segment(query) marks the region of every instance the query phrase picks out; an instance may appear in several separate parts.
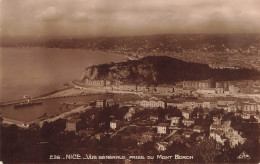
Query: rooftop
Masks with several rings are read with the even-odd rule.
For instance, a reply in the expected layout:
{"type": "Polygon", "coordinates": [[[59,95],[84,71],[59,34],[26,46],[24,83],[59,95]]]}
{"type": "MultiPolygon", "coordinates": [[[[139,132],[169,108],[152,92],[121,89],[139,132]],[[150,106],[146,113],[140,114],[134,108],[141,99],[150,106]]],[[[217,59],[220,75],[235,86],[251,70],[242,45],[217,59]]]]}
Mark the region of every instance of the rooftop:
{"type": "Polygon", "coordinates": [[[222,128],[222,125],[214,124],[213,124],[209,127],[214,128],[218,128],[218,129],[222,128]]]}
{"type": "Polygon", "coordinates": [[[193,129],[197,129],[201,130],[202,128],[202,127],[197,125],[193,127],[195,128],[193,129]]]}
{"type": "Polygon", "coordinates": [[[170,123],[159,123],[158,126],[161,126],[166,127],[170,126],[170,123]]]}
{"type": "Polygon", "coordinates": [[[184,130],[183,135],[191,135],[195,132],[191,131],[185,131],[184,130]]]}

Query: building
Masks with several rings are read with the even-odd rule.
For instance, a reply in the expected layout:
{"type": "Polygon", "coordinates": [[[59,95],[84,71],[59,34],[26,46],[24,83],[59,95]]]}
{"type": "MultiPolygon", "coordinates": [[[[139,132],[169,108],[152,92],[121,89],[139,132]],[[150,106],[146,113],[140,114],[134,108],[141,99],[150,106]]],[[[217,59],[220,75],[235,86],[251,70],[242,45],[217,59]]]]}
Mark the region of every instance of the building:
{"type": "Polygon", "coordinates": [[[154,133],[149,131],[150,132],[143,133],[142,135],[142,139],[146,142],[152,141],[154,136],[154,133]]]}
{"type": "Polygon", "coordinates": [[[190,119],[191,117],[191,112],[186,110],[182,111],[182,116],[186,119],[190,119]]]}
{"type": "Polygon", "coordinates": [[[98,87],[107,86],[111,85],[111,81],[105,80],[94,80],[86,79],[85,81],[85,85],[90,86],[94,86],[98,87]]]}
{"type": "Polygon", "coordinates": [[[112,99],[107,99],[109,100],[104,99],[102,100],[96,100],[96,107],[99,108],[110,107],[108,106],[112,107],[111,106],[119,105],[112,99]]]}
{"type": "Polygon", "coordinates": [[[185,101],[184,103],[183,101],[183,106],[187,108],[188,109],[194,109],[196,107],[200,107],[197,105],[199,104],[193,101],[185,101]]]}
{"type": "Polygon", "coordinates": [[[157,150],[157,151],[162,152],[162,151],[166,151],[168,146],[169,146],[169,143],[167,142],[156,142],[155,147],[157,150]]]}
{"type": "Polygon", "coordinates": [[[229,107],[228,109],[228,105],[217,105],[217,107],[215,108],[220,109],[224,109],[224,111],[228,111],[229,107]]]}
{"type": "Polygon", "coordinates": [[[232,94],[238,94],[239,92],[239,88],[234,86],[235,85],[230,85],[229,88],[229,93],[232,94]]]}
{"type": "Polygon", "coordinates": [[[252,113],[252,114],[256,112],[257,110],[258,112],[258,107],[257,103],[249,102],[245,102],[243,105],[243,112],[252,113]]]}
{"type": "Polygon", "coordinates": [[[148,90],[147,86],[145,85],[140,84],[138,85],[137,86],[137,91],[140,92],[147,92],[148,90]]]}
{"type": "Polygon", "coordinates": [[[210,133],[210,137],[212,138],[222,145],[224,145],[224,144],[227,139],[224,138],[224,132],[220,131],[213,131],[211,132],[210,133]]]}
{"type": "Polygon", "coordinates": [[[179,109],[183,109],[184,107],[183,103],[182,102],[178,102],[175,101],[171,102],[167,102],[167,107],[175,107],[179,109]]]}
{"type": "Polygon", "coordinates": [[[230,132],[232,132],[231,123],[231,121],[224,121],[222,125],[222,129],[225,133],[230,132]]]}
{"type": "Polygon", "coordinates": [[[153,93],[156,91],[154,85],[149,86],[147,87],[148,91],[148,92],[153,93]]]}
{"type": "Polygon", "coordinates": [[[167,134],[168,133],[168,129],[170,124],[168,123],[159,123],[157,127],[157,134],[167,134]]]}
{"type": "Polygon", "coordinates": [[[239,132],[234,130],[230,136],[229,138],[228,136],[231,148],[233,148],[237,146],[239,144],[244,144],[246,140],[246,139],[242,137],[242,136],[237,133],[239,132]]]}
{"type": "Polygon", "coordinates": [[[215,88],[216,95],[217,94],[222,94],[220,95],[224,94],[225,89],[223,88],[215,88]]]}
{"type": "Polygon", "coordinates": [[[210,131],[219,131],[223,130],[222,127],[222,125],[216,124],[211,124],[210,129],[210,131]]]}
{"type": "Polygon", "coordinates": [[[187,127],[192,125],[196,122],[195,121],[194,119],[183,119],[182,122],[184,125],[184,126],[188,126],[187,127]]]}
{"type": "Polygon", "coordinates": [[[224,86],[224,82],[216,82],[215,86],[216,84],[216,88],[223,88],[224,86]]]}
{"type": "Polygon", "coordinates": [[[75,132],[76,134],[77,130],[77,125],[79,121],[78,119],[70,119],[72,120],[68,120],[66,123],[66,129],[64,130],[71,132],[75,132]]]}
{"type": "Polygon", "coordinates": [[[97,108],[101,108],[106,107],[106,100],[97,100],[96,102],[96,106],[97,108]]]}
{"type": "Polygon", "coordinates": [[[218,116],[213,116],[213,124],[221,125],[222,121],[222,115],[216,115],[218,116]]]}
{"type": "Polygon", "coordinates": [[[125,120],[130,121],[132,117],[135,112],[135,108],[131,107],[131,109],[130,107],[127,114],[126,112],[126,116],[125,114],[124,119],[127,119],[125,120]]]}
{"type": "Polygon", "coordinates": [[[214,139],[219,143],[223,145],[224,145],[224,143],[228,138],[230,146],[233,148],[240,143],[241,144],[243,144],[245,142],[245,138],[243,138],[239,133],[238,135],[238,131],[234,130],[231,126],[231,121],[224,121],[223,124],[212,124],[210,127],[210,137],[214,139]]]}
{"type": "Polygon", "coordinates": [[[213,109],[217,107],[217,103],[215,102],[210,102],[210,107],[211,105],[210,109],[213,109]]]}
{"type": "Polygon", "coordinates": [[[101,140],[104,138],[105,138],[105,134],[103,133],[97,133],[96,135],[95,133],[95,138],[100,141],[101,140]]]}
{"type": "Polygon", "coordinates": [[[203,102],[202,104],[202,108],[206,108],[210,109],[211,107],[211,102],[203,102]]]}
{"type": "Polygon", "coordinates": [[[138,146],[140,146],[147,142],[154,140],[153,139],[154,133],[150,131],[144,133],[141,135],[141,139],[140,137],[138,143],[137,141],[138,146]]]}
{"type": "Polygon", "coordinates": [[[204,129],[200,126],[197,125],[193,127],[193,131],[197,133],[200,133],[204,132],[204,129]]]}
{"type": "Polygon", "coordinates": [[[228,104],[228,112],[234,112],[234,114],[237,110],[237,109],[236,105],[234,105],[230,104],[229,106],[228,104]]]}
{"type": "Polygon", "coordinates": [[[173,93],[174,89],[174,87],[169,85],[159,85],[155,88],[156,90],[156,92],[161,93],[173,93]]]}
{"type": "Polygon", "coordinates": [[[207,89],[199,89],[195,91],[199,94],[208,95],[212,95],[216,94],[216,90],[214,89],[209,88],[207,89]]]}
{"type": "Polygon", "coordinates": [[[118,86],[118,90],[127,91],[137,91],[137,85],[133,84],[122,84],[118,86]]]}
{"type": "Polygon", "coordinates": [[[250,115],[245,113],[243,113],[242,115],[241,113],[241,118],[246,120],[250,119],[250,115]]]}
{"type": "Polygon", "coordinates": [[[259,124],[260,122],[260,115],[255,115],[254,117],[259,124]]]}
{"type": "Polygon", "coordinates": [[[104,101],[106,101],[106,106],[110,107],[114,106],[119,105],[119,103],[118,105],[114,99],[108,99],[104,101]]]}
{"type": "Polygon", "coordinates": [[[141,106],[147,108],[156,108],[160,107],[165,108],[166,104],[164,101],[164,100],[154,97],[152,97],[148,100],[142,100],[140,103],[141,106]]]}
{"type": "Polygon", "coordinates": [[[114,130],[119,129],[121,124],[121,121],[119,120],[113,120],[115,121],[110,121],[110,128],[114,130]]]}
{"type": "Polygon", "coordinates": [[[185,131],[184,133],[183,131],[183,136],[186,138],[191,138],[194,134],[194,132],[192,131],[185,131]]]}
{"type": "Polygon", "coordinates": [[[190,89],[186,89],[181,87],[174,87],[174,95],[191,95],[192,91],[190,89]]]}
{"type": "Polygon", "coordinates": [[[170,126],[178,127],[180,122],[180,117],[172,117],[170,118],[171,122],[170,126]]]}
{"type": "Polygon", "coordinates": [[[211,80],[206,80],[202,81],[183,81],[183,88],[190,88],[199,89],[212,88],[214,86],[211,80]]]}
{"type": "Polygon", "coordinates": [[[158,121],[158,119],[159,119],[157,115],[151,115],[150,118],[150,120],[154,122],[158,121]]]}
{"type": "Polygon", "coordinates": [[[240,93],[247,94],[254,93],[254,88],[250,87],[239,87],[239,89],[240,93]]]}
{"type": "Polygon", "coordinates": [[[227,105],[227,102],[222,100],[218,100],[217,102],[217,106],[220,105],[227,105]]]}

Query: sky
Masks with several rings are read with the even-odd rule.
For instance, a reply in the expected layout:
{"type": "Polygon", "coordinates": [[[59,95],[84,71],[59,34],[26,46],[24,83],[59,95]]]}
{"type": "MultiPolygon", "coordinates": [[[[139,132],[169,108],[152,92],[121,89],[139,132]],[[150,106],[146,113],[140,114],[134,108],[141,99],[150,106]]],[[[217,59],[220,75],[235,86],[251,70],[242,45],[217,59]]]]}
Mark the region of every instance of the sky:
{"type": "Polygon", "coordinates": [[[165,34],[174,33],[260,33],[260,0],[0,0],[0,35],[16,37],[21,36],[31,37],[52,36],[114,36],[137,35],[165,34]]]}

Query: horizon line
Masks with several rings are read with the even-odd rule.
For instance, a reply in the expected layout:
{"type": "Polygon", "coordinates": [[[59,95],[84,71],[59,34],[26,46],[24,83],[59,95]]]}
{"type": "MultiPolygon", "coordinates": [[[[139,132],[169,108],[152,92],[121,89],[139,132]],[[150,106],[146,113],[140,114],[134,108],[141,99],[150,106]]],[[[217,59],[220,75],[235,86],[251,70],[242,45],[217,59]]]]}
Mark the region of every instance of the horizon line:
{"type": "Polygon", "coordinates": [[[48,35],[42,36],[11,36],[7,35],[5,36],[1,35],[0,34],[1,38],[0,40],[5,39],[11,39],[15,38],[19,39],[21,38],[31,39],[51,38],[49,39],[62,38],[66,38],[70,39],[77,38],[75,39],[86,38],[113,38],[130,37],[138,37],[151,36],[155,36],[172,35],[260,35],[260,33],[254,32],[248,32],[240,33],[236,32],[232,33],[228,32],[223,32],[219,33],[164,33],[146,34],[126,35],[87,35],[83,36],[77,35],[68,35],[46,36],[48,35]]]}

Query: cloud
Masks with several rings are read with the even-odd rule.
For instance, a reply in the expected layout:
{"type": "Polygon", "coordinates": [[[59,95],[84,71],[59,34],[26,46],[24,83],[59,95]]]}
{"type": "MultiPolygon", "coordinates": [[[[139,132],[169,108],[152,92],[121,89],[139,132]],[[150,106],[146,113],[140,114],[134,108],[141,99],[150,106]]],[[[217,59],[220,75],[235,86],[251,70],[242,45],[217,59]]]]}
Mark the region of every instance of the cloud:
{"type": "Polygon", "coordinates": [[[37,20],[48,21],[58,21],[62,19],[63,17],[62,13],[57,8],[53,6],[49,6],[51,7],[48,7],[45,9],[36,13],[35,15],[35,19],[37,20]]]}
{"type": "Polygon", "coordinates": [[[68,19],[73,22],[85,22],[90,21],[91,17],[91,15],[90,17],[87,13],[81,11],[73,13],[71,17],[69,18],[68,19]]]}
{"type": "Polygon", "coordinates": [[[35,33],[41,35],[97,35],[135,35],[165,33],[218,33],[235,32],[260,33],[260,18],[260,0],[168,0],[91,0],[22,0],[3,0],[0,4],[0,20],[2,29],[1,33],[7,34],[11,33],[14,35],[25,35],[29,34],[33,36],[35,33]]]}

